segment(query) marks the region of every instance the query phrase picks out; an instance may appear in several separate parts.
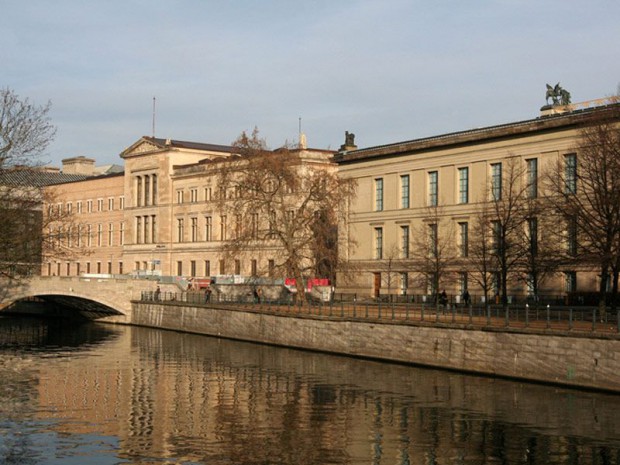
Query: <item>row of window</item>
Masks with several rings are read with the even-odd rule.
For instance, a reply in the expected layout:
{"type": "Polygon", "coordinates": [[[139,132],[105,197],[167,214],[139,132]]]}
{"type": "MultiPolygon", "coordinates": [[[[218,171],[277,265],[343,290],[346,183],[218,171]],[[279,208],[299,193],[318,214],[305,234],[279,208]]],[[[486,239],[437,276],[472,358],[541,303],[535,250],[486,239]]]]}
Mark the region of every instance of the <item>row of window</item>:
{"type": "MultiPolygon", "coordinates": [[[[208,277],[213,275],[213,271],[220,275],[224,275],[232,273],[239,275],[244,274],[245,270],[244,265],[240,259],[232,260],[232,264],[224,259],[219,259],[216,264],[218,269],[212,269],[212,260],[204,260],[201,262],[195,260],[191,260],[187,263],[180,261],[176,261],[177,273],[178,276],[188,276],[192,277],[203,276],[208,277]],[[199,269],[199,264],[202,267],[199,269]]],[[[249,272],[250,276],[259,276],[259,264],[257,259],[251,259],[249,265],[249,272]]],[[[275,262],[272,258],[267,261],[267,275],[274,278],[275,272],[275,262]]],[[[140,270],[140,262],[135,262],[136,270],[140,270]]]]}
{"type": "Polygon", "coordinates": [[[134,181],[135,206],[139,207],[146,206],[157,205],[158,182],[158,178],[156,174],[149,174],[147,175],[135,176],[134,181]]]}
{"type": "MultiPolygon", "coordinates": [[[[198,216],[189,218],[189,241],[193,242],[218,240],[223,241],[230,240],[228,215],[219,215],[219,235],[216,237],[214,230],[214,221],[212,216],[205,216],[201,227],[198,216]]],[[[238,214],[234,215],[234,222],[233,237],[238,239],[245,227],[250,229],[246,230],[250,233],[252,238],[258,238],[259,226],[259,213],[254,213],[250,215],[249,225],[244,222],[242,215],[238,214]]],[[[177,233],[176,238],[177,242],[186,242],[186,218],[177,218],[177,233]]],[[[274,229],[275,216],[270,216],[270,229],[274,229]]],[[[292,210],[289,216],[295,213],[292,210]]]]}
{"type": "MultiPolygon", "coordinates": [[[[458,256],[464,258],[469,256],[469,222],[462,221],[457,223],[457,235],[456,239],[458,256]]],[[[529,241],[530,253],[535,256],[538,252],[538,239],[539,233],[538,218],[528,218],[527,225],[527,236],[529,241]]],[[[399,257],[386,257],[405,259],[410,258],[410,225],[401,225],[399,237],[399,257]]],[[[577,252],[577,227],[574,221],[567,222],[566,239],[566,250],[568,255],[575,256],[577,252]]],[[[379,260],[384,258],[383,227],[374,227],[374,241],[375,245],[374,258],[379,260]]],[[[429,248],[428,252],[432,255],[437,255],[438,239],[437,223],[432,223],[428,225],[428,240],[429,248]]],[[[491,238],[492,242],[491,247],[496,249],[500,246],[501,240],[501,224],[497,221],[492,221],[491,224],[492,233],[491,238]]]]}
{"type": "MultiPolygon", "coordinates": [[[[91,213],[107,211],[113,211],[117,208],[120,210],[124,210],[125,206],[125,201],[124,196],[121,196],[117,199],[111,197],[107,198],[107,210],[105,210],[106,200],[104,199],[97,199],[95,205],[94,200],[78,201],[75,202],[75,213],[80,214],[85,213],[91,213]],[[84,204],[86,207],[84,210],[84,204]]],[[[55,214],[62,215],[63,213],[72,214],[73,212],[73,202],[66,202],[65,204],[59,203],[55,205],[48,205],[48,215],[51,216],[55,214]]]]}
{"type": "MultiPolygon", "coordinates": [[[[538,158],[525,159],[526,195],[530,198],[536,198],[538,194],[539,175],[538,170],[538,158]]],[[[576,193],[577,165],[576,153],[564,155],[564,180],[566,193],[576,193]]],[[[502,183],[503,177],[502,162],[490,164],[491,176],[491,184],[490,188],[492,200],[502,200],[502,183]]],[[[458,172],[458,189],[457,204],[469,204],[469,192],[470,182],[469,167],[459,167],[458,172]]],[[[428,179],[428,193],[427,206],[437,206],[439,199],[439,171],[429,171],[427,175],[428,179]]],[[[400,175],[400,208],[405,209],[410,208],[411,200],[411,185],[410,174],[400,175]]],[[[384,178],[375,178],[374,194],[375,200],[375,211],[382,211],[384,207],[384,178]]]]}
{"type": "Polygon", "coordinates": [[[110,274],[124,274],[123,262],[117,262],[115,267],[112,261],[105,262],[103,263],[98,261],[94,263],[88,262],[83,263],[77,262],[73,263],[69,262],[62,263],[57,261],[55,264],[49,263],[47,265],[47,276],[78,276],[83,273],[110,274]]]}
{"type": "MultiPolygon", "coordinates": [[[[569,293],[577,291],[577,273],[574,271],[566,271],[564,274],[564,281],[565,291],[569,293]]],[[[469,277],[466,271],[458,272],[458,289],[461,296],[467,291],[469,290],[469,277]]],[[[409,288],[409,273],[403,271],[398,273],[399,281],[398,286],[404,296],[409,288]]],[[[499,274],[495,274],[491,280],[491,292],[497,296],[500,292],[500,278],[499,274]]],[[[426,286],[426,292],[430,295],[434,295],[438,293],[440,289],[434,289],[433,286],[434,280],[429,280],[426,286]]],[[[533,278],[528,280],[527,285],[528,291],[528,295],[534,295],[534,291],[533,278]]],[[[380,276],[377,282],[381,283],[380,276]]]]}
{"type": "Polygon", "coordinates": [[[115,228],[115,223],[108,223],[106,228],[104,224],[100,223],[96,225],[96,229],[90,224],[82,224],[65,229],[61,225],[55,229],[50,228],[49,233],[49,237],[56,242],[56,246],[77,247],[91,247],[95,246],[99,247],[120,245],[121,246],[125,244],[125,226],[123,222],[119,222],[117,231],[115,228]]]}

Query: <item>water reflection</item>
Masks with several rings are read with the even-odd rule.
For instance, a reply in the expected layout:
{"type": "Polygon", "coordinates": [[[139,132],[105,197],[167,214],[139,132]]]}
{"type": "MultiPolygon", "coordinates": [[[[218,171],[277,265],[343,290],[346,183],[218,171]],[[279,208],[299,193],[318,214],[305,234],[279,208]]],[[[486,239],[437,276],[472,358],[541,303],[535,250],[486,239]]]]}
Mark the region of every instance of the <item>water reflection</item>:
{"type": "MultiPolygon", "coordinates": [[[[54,340],[53,347],[61,347],[69,355],[50,359],[43,345],[38,352],[6,346],[0,353],[0,409],[7,421],[0,421],[1,437],[0,459],[8,457],[4,451],[30,449],[29,461],[11,463],[68,463],[70,443],[84,463],[317,464],[472,464],[487,463],[544,464],[620,464],[620,397],[388,364],[148,329],[91,325],[75,329],[69,341],[83,341],[71,352],[62,340],[54,340]],[[18,442],[23,438],[40,438],[31,443],[18,442]],[[28,431],[19,437],[14,431],[28,431]]],[[[50,341],[52,331],[49,327],[44,341],[50,341]]]]}

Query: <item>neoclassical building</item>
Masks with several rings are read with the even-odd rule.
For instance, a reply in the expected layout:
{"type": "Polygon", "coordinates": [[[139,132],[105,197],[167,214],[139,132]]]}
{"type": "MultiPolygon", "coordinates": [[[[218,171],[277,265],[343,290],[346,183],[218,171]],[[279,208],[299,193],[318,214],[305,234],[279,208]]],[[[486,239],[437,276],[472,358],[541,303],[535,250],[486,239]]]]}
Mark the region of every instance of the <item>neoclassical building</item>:
{"type": "MultiPolygon", "coordinates": [[[[453,256],[439,285],[452,295],[461,295],[466,288],[475,296],[483,293],[473,276],[470,245],[478,235],[474,225],[479,210],[508,183],[508,170],[518,166],[529,198],[545,197],[542,179],[549,166],[559,165],[568,177],[579,167],[578,139],[585,120],[619,105],[603,100],[574,105],[545,107],[539,118],[367,148],[357,148],[350,133],[338,152],[301,148],[295,150],[305,165],[337,170],[339,177],[356,181],[357,191],[349,206],[348,220],[339,226],[339,253],[352,267],[337,280],[337,290],[370,297],[388,294],[427,295],[440,291],[420,271],[420,249],[425,247],[426,235],[438,237],[448,230],[453,256]]],[[[232,146],[217,145],[142,137],[119,155],[124,161],[123,172],[108,171],[102,175],[93,168],[93,160],[82,157],[65,160],[65,170],[82,175],[81,179],[52,186],[57,202],[49,207],[73,212],[72,236],[64,244],[72,253],[47,260],[42,266],[42,275],[76,276],[85,273],[108,274],[132,273],[190,277],[226,275],[265,276],[279,252],[276,248],[256,248],[232,259],[222,254],[222,245],[234,235],[233,219],[239,213],[218,208],[218,164],[237,156],[232,146]]],[[[536,289],[539,294],[564,295],[569,292],[597,290],[599,278],[591,266],[587,262],[563,264],[536,289]]],[[[508,282],[508,294],[520,297],[533,292],[527,279],[508,282]]],[[[530,231],[539,242],[548,235],[543,219],[529,218],[530,231]]],[[[493,293],[499,290],[495,279],[493,293]]]]}
{"type": "MultiPolygon", "coordinates": [[[[585,119],[619,105],[604,99],[575,105],[542,107],[540,117],[528,120],[366,148],[344,147],[335,157],[339,167],[339,176],[357,180],[358,194],[351,206],[348,224],[339,233],[356,239],[356,243],[343,252],[356,271],[347,281],[339,281],[340,291],[375,296],[386,294],[429,295],[444,290],[458,297],[466,290],[479,296],[482,290],[472,277],[470,244],[473,240],[474,222],[482,205],[502,191],[502,182],[506,184],[508,167],[517,167],[522,178],[519,182],[528,188],[527,195],[531,198],[544,196],[542,177],[550,167],[560,165],[567,176],[574,175],[578,165],[579,154],[575,152],[585,119]],[[425,235],[438,237],[438,222],[452,242],[453,258],[446,266],[440,289],[433,289],[432,283],[419,274],[421,256],[419,249],[427,239],[425,235]]],[[[561,267],[543,283],[540,294],[564,295],[568,292],[597,290],[597,273],[583,262],[561,267]]],[[[508,283],[508,294],[516,296],[527,295],[531,290],[527,281],[514,280],[508,283]]],[[[538,239],[549,232],[541,229],[532,236],[538,239]]],[[[491,296],[498,292],[496,280],[491,296]]]]}
{"type": "MultiPolygon", "coordinates": [[[[253,276],[266,274],[270,263],[279,253],[277,249],[256,250],[255,256],[250,253],[232,260],[226,260],[222,252],[222,243],[232,237],[234,212],[224,212],[218,206],[218,162],[224,162],[235,156],[233,147],[149,137],[142,137],[119,155],[124,161],[124,171],[100,176],[92,166],[93,159],[78,158],[63,161],[64,167],[83,174],[84,178],[74,182],[63,183],[52,187],[56,204],[47,207],[72,211],[72,233],[61,240],[69,251],[42,264],[42,275],[73,276],[85,273],[96,274],[133,274],[193,277],[207,277],[219,275],[238,275],[253,276]]],[[[301,148],[291,150],[309,167],[321,165],[321,169],[336,170],[336,165],[331,161],[334,151],[301,148]]]]}

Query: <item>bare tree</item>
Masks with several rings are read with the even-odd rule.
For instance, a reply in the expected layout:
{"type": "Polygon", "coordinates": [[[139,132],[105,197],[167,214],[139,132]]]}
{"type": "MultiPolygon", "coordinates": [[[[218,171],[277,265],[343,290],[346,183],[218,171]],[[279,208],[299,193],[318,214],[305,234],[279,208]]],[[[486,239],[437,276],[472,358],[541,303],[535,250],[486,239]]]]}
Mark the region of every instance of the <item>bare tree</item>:
{"type": "Polygon", "coordinates": [[[620,106],[616,103],[588,118],[580,131],[579,140],[574,148],[574,152],[559,157],[555,166],[545,179],[550,193],[549,199],[556,211],[574,225],[575,231],[574,237],[578,243],[576,254],[581,263],[589,263],[598,269],[600,274],[599,297],[599,304],[601,311],[605,310],[608,281],[611,273],[613,284],[612,294],[614,302],[617,291],[617,286],[620,258],[620,128],[620,106]]]}
{"type": "Polygon", "coordinates": [[[50,120],[49,113],[51,106],[50,102],[43,106],[36,106],[27,99],[22,100],[14,92],[8,89],[0,89],[0,170],[16,166],[33,166],[55,136],[55,129],[50,120]]]}
{"type": "Polygon", "coordinates": [[[42,207],[45,200],[44,185],[35,169],[40,163],[38,158],[53,139],[56,131],[49,119],[50,104],[36,106],[26,99],[22,100],[11,89],[0,89],[0,219],[0,276],[13,279],[29,274],[40,264],[45,242],[40,234],[45,222],[42,207]]]}
{"type": "Polygon", "coordinates": [[[330,154],[285,147],[274,151],[269,150],[264,140],[259,137],[258,130],[249,135],[243,132],[234,145],[238,155],[217,162],[216,168],[219,186],[218,204],[222,213],[233,212],[235,217],[235,226],[232,235],[223,243],[222,252],[229,256],[238,256],[263,253],[271,257],[269,262],[273,268],[268,272],[295,278],[299,297],[303,297],[303,283],[305,278],[325,273],[322,277],[335,278],[335,272],[340,266],[338,225],[347,211],[346,206],[354,194],[355,186],[353,181],[340,179],[337,175],[330,154]]]}
{"type": "Polygon", "coordinates": [[[493,277],[497,269],[492,250],[491,225],[491,216],[490,203],[484,202],[480,206],[474,217],[471,234],[472,239],[469,241],[468,260],[467,266],[470,268],[472,277],[482,290],[484,297],[484,302],[488,304],[493,282],[493,277]]]}
{"type": "Polygon", "coordinates": [[[528,186],[525,180],[526,168],[518,157],[510,157],[503,162],[492,165],[492,175],[489,190],[490,213],[489,218],[491,230],[491,254],[496,268],[502,306],[508,305],[508,282],[513,278],[517,277],[523,263],[524,251],[523,241],[527,219],[527,195],[528,186]]]}
{"type": "Polygon", "coordinates": [[[411,256],[413,269],[421,278],[421,286],[430,287],[430,291],[436,297],[440,290],[453,280],[453,266],[456,260],[456,250],[454,238],[454,230],[452,222],[444,215],[440,207],[434,206],[427,209],[426,214],[421,223],[414,232],[414,238],[411,256]]]}

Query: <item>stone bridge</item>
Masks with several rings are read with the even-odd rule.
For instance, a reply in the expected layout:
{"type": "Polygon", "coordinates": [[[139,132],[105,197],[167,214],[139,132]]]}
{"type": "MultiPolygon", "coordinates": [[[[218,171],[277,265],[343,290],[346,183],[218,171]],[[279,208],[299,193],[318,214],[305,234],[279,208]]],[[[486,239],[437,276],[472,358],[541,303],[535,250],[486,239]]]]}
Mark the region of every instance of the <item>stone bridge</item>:
{"type": "MultiPolygon", "coordinates": [[[[143,291],[154,291],[158,283],[152,280],[125,278],[71,277],[35,277],[12,282],[0,281],[0,312],[16,311],[20,313],[30,313],[102,320],[115,323],[130,323],[132,316],[131,299],[138,299],[143,291]]],[[[166,291],[166,286],[162,286],[162,290],[166,291]]]]}

